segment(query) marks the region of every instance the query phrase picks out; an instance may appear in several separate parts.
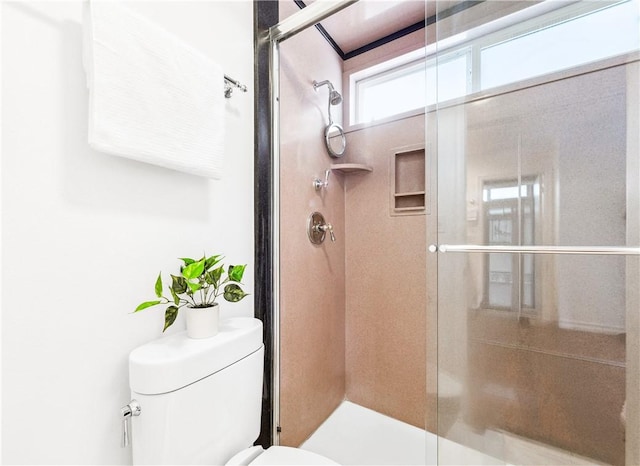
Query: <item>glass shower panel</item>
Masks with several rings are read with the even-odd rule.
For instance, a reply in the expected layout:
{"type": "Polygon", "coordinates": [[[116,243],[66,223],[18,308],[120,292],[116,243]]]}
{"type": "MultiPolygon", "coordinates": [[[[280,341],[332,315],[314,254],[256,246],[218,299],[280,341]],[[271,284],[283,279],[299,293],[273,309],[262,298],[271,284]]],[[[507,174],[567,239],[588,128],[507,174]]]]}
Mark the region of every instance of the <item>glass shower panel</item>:
{"type": "MultiPolygon", "coordinates": [[[[437,279],[438,401],[438,464],[637,464],[640,438],[637,422],[640,399],[638,304],[640,159],[638,145],[639,38],[635,36],[631,53],[594,58],[587,64],[569,64],[557,71],[483,90],[481,49],[527,34],[553,25],[597,10],[594,2],[577,2],[569,9],[527,11],[522,2],[489,1],[481,8],[472,7],[436,22],[438,40],[471,49],[474,92],[461,99],[448,101],[439,92],[436,106],[438,187],[437,279]],[[591,254],[593,248],[623,248],[627,254],[591,254]],[[508,15],[519,8],[518,20],[508,15]]],[[[502,63],[505,76],[520,64],[512,60],[502,63]]],[[[615,27],[600,33],[616,35],[615,27]]]]}

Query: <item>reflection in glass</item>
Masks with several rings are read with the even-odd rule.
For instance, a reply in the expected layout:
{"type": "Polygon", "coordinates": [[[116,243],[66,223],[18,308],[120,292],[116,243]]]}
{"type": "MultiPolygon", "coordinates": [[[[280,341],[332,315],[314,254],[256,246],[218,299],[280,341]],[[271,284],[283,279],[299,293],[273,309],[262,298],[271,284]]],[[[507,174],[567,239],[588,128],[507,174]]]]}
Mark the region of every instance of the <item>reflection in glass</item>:
{"type": "MultiPolygon", "coordinates": [[[[540,187],[537,178],[520,179],[485,181],[482,191],[486,245],[535,245],[535,214],[540,211],[538,204],[540,187]]],[[[505,254],[489,254],[486,265],[483,306],[487,308],[519,310],[523,308],[530,309],[535,308],[535,265],[532,255],[525,256],[505,254]]]]}
{"type": "MultiPolygon", "coordinates": [[[[629,452],[638,451],[638,440],[620,420],[624,403],[637,414],[640,396],[626,388],[639,377],[628,362],[638,358],[637,297],[638,257],[486,253],[438,254],[437,278],[438,375],[444,380],[453,380],[464,386],[461,403],[454,408],[439,395],[439,464],[498,464],[637,464],[629,452]],[[467,450],[455,450],[452,445],[464,446],[467,450]]],[[[614,61],[604,61],[603,48],[590,49],[589,66],[576,66],[572,54],[560,53],[560,62],[528,52],[490,57],[488,47],[481,66],[496,66],[496,78],[509,80],[511,87],[493,88],[463,101],[449,102],[436,109],[438,179],[437,240],[439,244],[505,246],[638,246],[638,123],[638,54],[620,56],[614,61]],[[531,84],[529,69],[555,72],[560,64],[565,70],[531,84]]],[[[566,29],[560,48],[593,31],[581,23],[584,10],[572,22],[570,17],[552,24],[582,25],[575,34],[566,29]]],[[[492,53],[524,44],[525,36],[514,34],[494,43],[492,53]]],[[[632,50],[639,48],[637,3],[632,17],[637,31],[630,37],[632,50]]],[[[621,22],[620,28],[603,25],[600,36],[619,36],[625,27],[621,22]]],[[[547,32],[540,24],[527,40],[538,40],[547,32]]],[[[576,8],[594,8],[595,2],[578,2],[576,8]]],[[[497,38],[495,30],[492,38],[477,37],[476,43],[497,38]]],[[[473,80],[487,90],[485,78],[473,80]]],[[[629,2],[619,2],[622,9],[633,3],[629,2]]]]}
{"type": "Polygon", "coordinates": [[[551,26],[539,24],[537,30],[522,32],[518,37],[481,49],[481,76],[482,90],[515,82],[589,62],[637,50],[640,34],[637,21],[638,3],[632,0],[626,0],[565,22],[559,22],[551,26]],[[519,66],[505,67],[504,63],[517,62],[519,66]],[[593,31],[610,31],[606,34],[594,34],[593,31]],[[523,56],[527,56],[527,60],[519,60],[523,56]]]}

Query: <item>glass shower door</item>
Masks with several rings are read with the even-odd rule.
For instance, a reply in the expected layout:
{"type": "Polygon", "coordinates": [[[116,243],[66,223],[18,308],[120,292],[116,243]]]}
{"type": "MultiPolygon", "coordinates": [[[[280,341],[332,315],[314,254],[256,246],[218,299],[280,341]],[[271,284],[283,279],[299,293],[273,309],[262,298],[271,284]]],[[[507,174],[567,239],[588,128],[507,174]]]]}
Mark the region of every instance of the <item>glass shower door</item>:
{"type": "MultiPolygon", "coordinates": [[[[428,117],[437,160],[437,232],[430,236],[438,244],[430,256],[437,265],[437,420],[438,464],[637,464],[640,460],[639,412],[640,306],[638,298],[640,249],[639,192],[640,179],[638,107],[639,69],[638,2],[629,0],[620,2],[541,3],[489,1],[437,21],[436,67],[454,53],[467,55],[468,86],[465,95],[445,100],[448,91],[437,89],[438,100],[428,117]],[[593,28],[599,28],[595,43],[583,43],[584,35],[593,35],[593,28]]],[[[440,87],[450,82],[444,68],[437,71],[440,87]]]]}

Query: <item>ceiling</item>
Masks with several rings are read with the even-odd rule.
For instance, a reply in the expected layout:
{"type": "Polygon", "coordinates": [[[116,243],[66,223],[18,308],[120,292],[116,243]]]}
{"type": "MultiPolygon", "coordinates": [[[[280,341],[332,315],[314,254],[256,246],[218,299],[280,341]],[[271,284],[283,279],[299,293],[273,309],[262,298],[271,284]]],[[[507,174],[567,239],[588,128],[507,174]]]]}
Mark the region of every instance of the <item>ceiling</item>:
{"type": "MultiPolygon", "coordinates": [[[[320,24],[327,32],[342,51],[346,54],[423,21],[436,14],[436,2],[426,2],[422,0],[361,0],[336,14],[324,20],[320,24]]],[[[463,2],[459,0],[437,1],[437,11],[443,11],[463,2]]],[[[305,5],[312,4],[316,0],[303,0],[305,5]]],[[[287,3],[292,4],[294,0],[281,0],[280,4],[287,3]]],[[[285,10],[294,12],[298,7],[292,11],[289,4],[285,10]]]]}
{"type": "Polygon", "coordinates": [[[341,12],[326,19],[320,23],[343,51],[347,53],[424,20],[425,16],[425,2],[413,0],[369,1],[363,0],[352,5],[341,12]]]}

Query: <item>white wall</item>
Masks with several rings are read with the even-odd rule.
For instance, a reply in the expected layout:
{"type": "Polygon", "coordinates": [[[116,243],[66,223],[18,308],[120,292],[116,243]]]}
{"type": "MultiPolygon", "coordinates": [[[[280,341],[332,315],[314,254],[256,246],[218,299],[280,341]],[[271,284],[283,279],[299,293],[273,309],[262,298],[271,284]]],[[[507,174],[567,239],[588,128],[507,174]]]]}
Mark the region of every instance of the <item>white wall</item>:
{"type": "MultiPolygon", "coordinates": [[[[164,310],[156,309],[130,314],[138,303],[153,297],[153,284],[159,270],[176,271],[178,256],[223,252],[231,262],[248,262],[247,288],[253,293],[253,94],[236,94],[227,102],[226,175],[221,181],[214,181],[95,152],[87,146],[87,93],[81,59],[81,2],[2,2],[2,460],[3,464],[130,464],[130,449],[120,449],[120,407],[129,402],[127,355],[134,347],[161,336],[164,310]]],[[[220,63],[227,74],[251,85],[253,69],[252,2],[245,1],[139,2],[130,5],[220,63]]],[[[252,296],[237,305],[226,305],[226,314],[253,315],[252,296]]],[[[185,328],[180,317],[170,332],[185,328]]]]}

